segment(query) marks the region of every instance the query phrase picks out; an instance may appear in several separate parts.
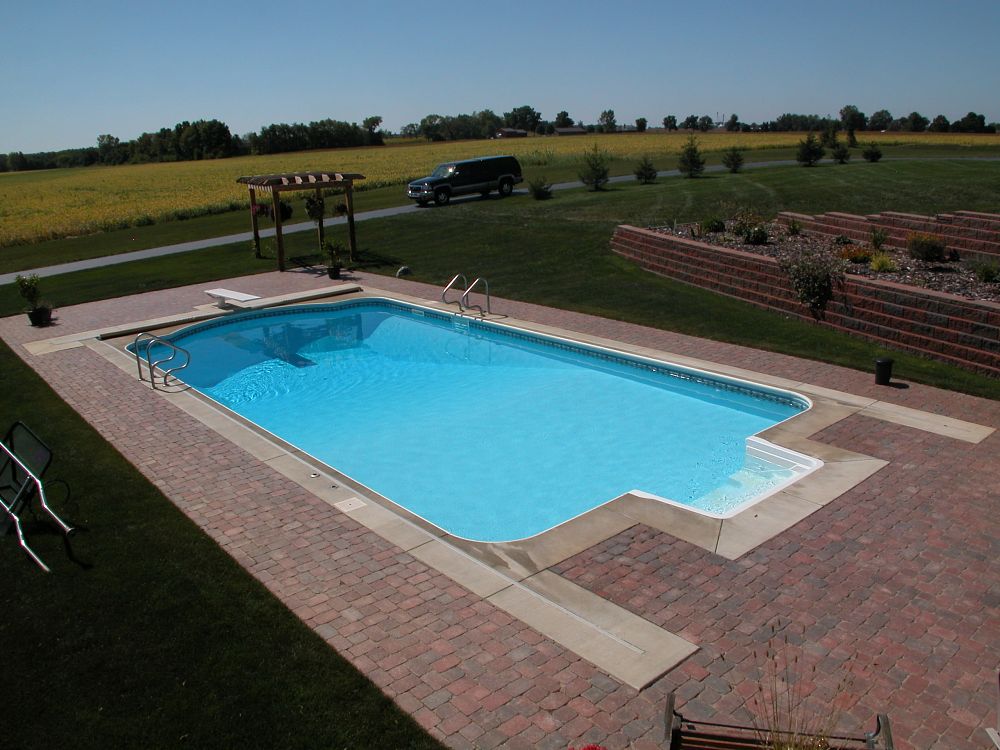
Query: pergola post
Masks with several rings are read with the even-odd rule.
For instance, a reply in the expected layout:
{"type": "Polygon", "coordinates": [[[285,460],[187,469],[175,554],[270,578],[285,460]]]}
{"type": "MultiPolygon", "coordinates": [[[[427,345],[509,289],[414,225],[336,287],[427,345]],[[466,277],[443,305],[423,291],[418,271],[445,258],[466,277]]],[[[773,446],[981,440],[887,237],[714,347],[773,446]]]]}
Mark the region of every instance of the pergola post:
{"type": "Polygon", "coordinates": [[[254,256],[258,258],[262,257],[261,252],[259,231],[257,214],[256,191],[252,186],[248,186],[249,192],[251,216],[254,247],[254,256]]]}
{"type": "Polygon", "coordinates": [[[278,270],[282,272],[285,271],[285,261],[282,231],[282,221],[279,196],[279,191],[276,189],[272,189],[272,201],[275,226],[277,252],[278,270]]]}
{"type": "Polygon", "coordinates": [[[348,233],[349,259],[353,264],[356,251],[356,241],[353,197],[353,183],[349,181],[346,186],[345,195],[346,195],[347,213],[348,233]]]}
{"type": "MultiPolygon", "coordinates": [[[[318,239],[320,251],[322,254],[324,247],[324,238],[325,240],[323,217],[323,213],[321,210],[319,217],[317,226],[318,232],[318,239]]],[[[316,188],[315,193],[316,200],[323,206],[322,188],[316,188]]]]}

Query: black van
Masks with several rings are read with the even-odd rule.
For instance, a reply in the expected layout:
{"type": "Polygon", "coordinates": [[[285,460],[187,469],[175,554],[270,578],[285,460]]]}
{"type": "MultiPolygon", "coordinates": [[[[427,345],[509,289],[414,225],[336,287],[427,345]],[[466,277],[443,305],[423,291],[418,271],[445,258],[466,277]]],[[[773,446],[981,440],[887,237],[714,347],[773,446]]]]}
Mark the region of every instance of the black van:
{"type": "Polygon", "coordinates": [[[501,197],[509,196],[513,190],[513,186],[523,181],[521,166],[514,156],[494,156],[440,164],[435,169],[431,175],[409,182],[407,196],[421,205],[425,205],[432,200],[438,205],[446,205],[453,196],[478,193],[484,196],[495,189],[501,197]]]}

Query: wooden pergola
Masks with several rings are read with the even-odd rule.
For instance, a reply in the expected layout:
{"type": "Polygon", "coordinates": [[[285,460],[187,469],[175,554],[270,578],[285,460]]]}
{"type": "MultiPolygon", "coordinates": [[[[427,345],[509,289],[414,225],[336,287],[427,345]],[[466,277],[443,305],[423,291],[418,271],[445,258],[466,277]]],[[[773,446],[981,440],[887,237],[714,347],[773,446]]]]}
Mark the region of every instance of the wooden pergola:
{"type": "Polygon", "coordinates": [[[282,231],[282,222],[279,202],[281,191],[314,190],[317,198],[322,198],[322,189],[333,188],[344,188],[346,198],[349,250],[352,258],[355,254],[356,244],[353,199],[353,184],[355,180],[365,179],[365,175],[353,173],[319,172],[299,172],[282,174],[243,176],[237,178],[237,182],[248,186],[250,201],[250,207],[255,250],[260,254],[260,240],[257,217],[257,192],[270,194],[275,225],[278,263],[279,271],[285,271],[285,260],[282,231]]]}

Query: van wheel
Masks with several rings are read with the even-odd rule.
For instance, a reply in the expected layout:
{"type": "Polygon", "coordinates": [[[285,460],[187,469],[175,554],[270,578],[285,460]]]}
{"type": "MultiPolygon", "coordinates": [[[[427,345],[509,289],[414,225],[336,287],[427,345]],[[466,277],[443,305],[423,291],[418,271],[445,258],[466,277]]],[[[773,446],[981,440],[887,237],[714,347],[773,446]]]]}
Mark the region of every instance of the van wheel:
{"type": "Polygon", "coordinates": [[[448,204],[450,200],[450,192],[445,189],[440,189],[434,192],[434,200],[435,204],[439,206],[443,206],[448,204]]]}
{"type": "Polygon", "coordinates": [[[507,197],[511,195],[513,190],[513,182],[509,178],[505,178],[499,182],[498,190],[500,197],[507,197]]]}

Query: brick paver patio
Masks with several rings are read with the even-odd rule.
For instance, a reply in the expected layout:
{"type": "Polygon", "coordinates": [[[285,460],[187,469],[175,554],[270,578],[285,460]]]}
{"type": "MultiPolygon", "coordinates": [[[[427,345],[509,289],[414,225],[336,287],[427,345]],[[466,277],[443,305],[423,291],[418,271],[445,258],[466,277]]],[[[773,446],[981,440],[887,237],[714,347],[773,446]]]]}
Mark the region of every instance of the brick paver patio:
{"type": "MultiPolygon", "coordinates": [[[[699,645],[701,650],[640,694],[413,558],[225,440],[89,349],[80,347],[32,358],[18,343],[189,310],[205,301],[206,284],[62,309],[56,328],[33,330],[22,316],[0,320],[0,335],[70,403],[193,520],[317,632],[451,748],[564,748],[596,741],[610,748],[658,748],[664,697],[676,690],[694,717],[747,720],[744,702],[754,694],[773,625],[778,624],[813,700],[825,700],[847,678],[856,701],[842,717],[841,729],[869,729],[876,711],[890,714],[898,748],[985,748],[984,727],[993,724],[995,674],[1000,662],[1000,437],[996,432],[977,446],[855,414],[817,434],[814,439],[888,460],[889,466],[786,532],[734,562],[639,524],[557,566],[564,577],[699,645]]],[[[1000,428],[1000,403],[915,385],[903,390],[875,386],[871,375],[804,360],[497,298],[493,308],[519,318],[790,378],[1000,428]]],[[[325,285],[328,280],[297,272],[254,276],[213,284],[267,296],[325,285]]],[[[389,278],[359,276],[359,284],[436,299],[436,288],[389,278]]]]}

